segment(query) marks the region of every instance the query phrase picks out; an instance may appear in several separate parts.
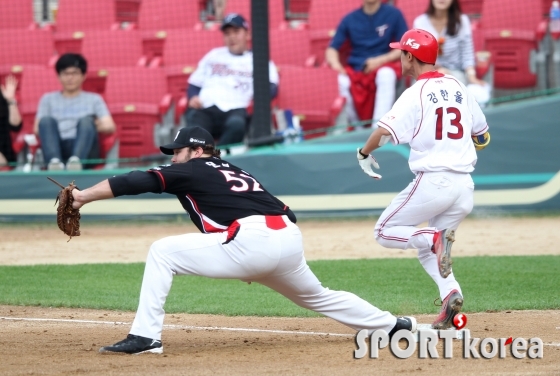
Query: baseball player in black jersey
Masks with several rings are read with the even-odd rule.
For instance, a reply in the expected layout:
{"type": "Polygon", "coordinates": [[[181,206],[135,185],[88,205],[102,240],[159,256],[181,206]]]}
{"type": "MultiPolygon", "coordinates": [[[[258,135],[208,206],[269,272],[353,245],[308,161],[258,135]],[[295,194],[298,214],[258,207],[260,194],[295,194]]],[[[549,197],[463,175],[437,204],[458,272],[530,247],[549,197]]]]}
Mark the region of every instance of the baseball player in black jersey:
{"type": "Polygon", "coordinates": [[[193,233],[168,237],[154,242],[150,249],[145,268],[138,309],[129,335],[122,341],[101,348],[100,352],[135,353],[163,353],[161,335],[164,317],[164,303],[171,287],[173,275],[193,275],[225,279],[238,279],[248,282],[258,282],[280,293],[302,307],[324,314],[356,330],[367,329],[371,331],[382,328],[391,335],[401,329],[416,331],[416,320],[411,317],[396,317],[388,312],[380,310],[352,293],[325,288],[309,268],[304,257],[301,231],[297,228],[295,214],[283,203],[271,194],[249,173],[221,159],[211,134],[198,126],[180,129],[173,143],[161,147],[162,152],[173,156],[171,165],[161,166],[145,171],[134,171],[107,179],[90,188],[81,191],[73,189],[74,207],[78,208],[89,202],[126,195],[134,195],[147,192],[160,193],[166,192],[175,195],[201,233],[193,233]]]}

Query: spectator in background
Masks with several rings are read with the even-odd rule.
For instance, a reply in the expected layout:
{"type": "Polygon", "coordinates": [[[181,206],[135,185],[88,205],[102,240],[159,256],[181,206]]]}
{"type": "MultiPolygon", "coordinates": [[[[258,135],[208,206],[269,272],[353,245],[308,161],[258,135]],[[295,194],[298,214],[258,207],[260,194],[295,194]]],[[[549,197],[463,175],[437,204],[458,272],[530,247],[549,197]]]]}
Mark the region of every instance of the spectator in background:
{"type": "MultiPolygon", "coordinates": [[[[187,91],[188,101],[188,107],[185,114],[187,126],[200,126],[212,134],[215,139],[219,140],[219,145],[233,144],[242,142],[246,132],[247,116],[247,109],[253,98],[253,54],[249,49],[250,35],[246,21],[240,14],[230,14],[225,17],[221,27],[224,37],[225,47],[214,48],[202,58],[193,74],[189,78],[187,91]]],[[[271,98],[276,97],[279,79],[277,69],[273,63],[269,61],[269,76],[271,91],[271,98]]]]}
{"type": "Polygon", "coordinates": [[[7,164],[16,161],[16,156],[13,150],[11,141],[10,132],[18,132],[22,126],[22,120],[15,97],[16,90],[18,82],[14,76],[10,75],[5,78],[5,84],[0,86],[1,95],[0,96],[0,168],[6,168],[7,164]]]}
{"type": "Polygon", "coordinates": [[[360,120],[369,120],[373,119],[375,123],[390,109],[395,99],[396,84],[397,78],[401,76],[400,59],[400,51],[389,49],[389,43],[400,40],[402,36],[408,29],[404,18],[400,10],[379,0],[364,0],[362,7],[348,14],[342,19],[330,44],[326,51],[326,60],[331,68],[339,72],[339,93],[347,99],[346,110],[349,122],[360,120]],[[345,42],[349,42],[351,50],[345,67],[345,62],[341,62],[339,53],[345,42]]]}
{"type": "Polygon", "coordinates": [[[436,63],[436,68],[439,72],[452,75],[464,84],[482,107],[490,98],[490,85],[476,77],[474,47],[470,22],[468,16],[462,13],[458,0],[430,0],[426,13],[420,15],[413,21],[413,28],[422,29],[429,32],[438,40],[439,46],[438,57],[436,63]]]}
{"type": "Polygon", "coordinates": [[[62,86],[62,90],[45,94],[40,100],[34,126],[35,133],[39,136],[44,157],[49,170],[61,170],[65,168],[64,162],[68,170],[82,170],[82,160],[99,158],[99,145],[98,132],[105,133],[114,133],[115,125],[105,103],[100,95],[82,91],[82,85],[86,77],[87,67],[87,62],[81,55],[69,53],[61,56],[56,63],[55,68],[62,86]]]}

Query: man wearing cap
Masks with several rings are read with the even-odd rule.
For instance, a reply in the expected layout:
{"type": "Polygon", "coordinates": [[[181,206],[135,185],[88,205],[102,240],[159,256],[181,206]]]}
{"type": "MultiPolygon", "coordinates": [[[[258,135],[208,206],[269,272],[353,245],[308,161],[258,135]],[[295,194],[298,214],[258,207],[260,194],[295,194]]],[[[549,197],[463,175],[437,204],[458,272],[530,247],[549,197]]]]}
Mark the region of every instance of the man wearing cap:
{"type": "MultiPolygon", "coordinates": [[[[253,54],[249,49],[250,35],[248,22],[241,15],[233,13],[227,15],[224,19],[221,27],[224,37],[225,46],[212,49],[200,61],[195,71],[188,80],[189,85],[187,90],[188,106],[185,116],[187,126],[199,126],[210,132],[218,141],[219,146],[242,142],[246,132],[247,116],[247,110],[253,98],[253,54]]],[[[269,76],[272,99],[277,93],[279,78],[277,70],[273,62],[269,62],[269,76]]]]}
{"type": "Polygon", "coordinates": [[[389,112],[378,121],[378,126],[357,154],[358,163],[365,173],[376,180],[382,177],[373,170],[380,166],[370,153],[389,141],[395,144],[410,144],[409,166],[415,177],[409,185],[395,197],[379,218],[375,226],[374,235],[379,244],[387,248],[406,249],[410,248],[417,249],[419,261],[437,286],[442,303],[441,311],[432,325],[433,329],[452,329],[454,316],[462,309],[463,301],[462,291],[451,269],[451,246],[455,239],[455,232],[461,222],[472,211],[474,185],[471,175],[477,160],[476,151],[486,147],[490,140],[485,116],[474,98],[463,84],[452,76],[437,72],[434,65],[438,55],[438,43],[431,33],[419,29],[407,30],[399,42],[390,43],[390,47],[400,52],[403,75],[412,77],[417,81],[401,95],[389,112]],[[429,226],[417,228],[426,221],[429,226]]]}
{"type": "Polygon", "coordinates": [[[175,195],[200,232],[167,237],[154,242],[150,249],[145,268],[138,309],[130,333],[125,340],[100,348],[100,353],[163,353],[161,338],[164,316],[164,305],[175,275],[192,275],[223,279],[237,279],[247,282],[256,282],[275,290],[302,307],[321,313],[357,330],[367,329],[371,332],[381,328],[391,335],[400,329],[416,332],[416,320],[411,317],[396,317],[375,307],[352,293],[325,288],[309,268],[303,254],[302,234],[295,223],[296,217],[289,207],[268,192],[250,173],[222,160],[210,133],[199,127],[187,127],[181,129],[173,142],[160,148],[163,153],[173,156],[171,165],[156,167],[146,171],[133,171],[127,174],[115,176],[84,190],[73,189],[74,208],[79,208],[89,202],[121,196],[145,193],[167,193],[175,195]]]}

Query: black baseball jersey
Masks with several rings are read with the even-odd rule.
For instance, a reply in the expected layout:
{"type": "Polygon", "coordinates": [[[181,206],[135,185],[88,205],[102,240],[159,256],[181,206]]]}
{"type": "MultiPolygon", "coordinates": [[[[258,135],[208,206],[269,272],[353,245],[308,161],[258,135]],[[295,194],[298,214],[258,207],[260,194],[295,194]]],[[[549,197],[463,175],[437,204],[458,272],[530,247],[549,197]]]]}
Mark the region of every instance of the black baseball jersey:
{"type": "Polygon", "coordinates": [[[288,207],[270,193],[253,177],[247,172],[226,161],[213,157],[192,159],[185,163],[179,163],[152,168],[148,171],[156,175],[159,181],[161,192],[169,193],[177,196],[183,207],[189,214],[191,219],[201,232],[214,232],[225,231],[231,223],[237,219],[253,215],[289,215],[291,220],[295,222],[295,217],[288,207]]]}

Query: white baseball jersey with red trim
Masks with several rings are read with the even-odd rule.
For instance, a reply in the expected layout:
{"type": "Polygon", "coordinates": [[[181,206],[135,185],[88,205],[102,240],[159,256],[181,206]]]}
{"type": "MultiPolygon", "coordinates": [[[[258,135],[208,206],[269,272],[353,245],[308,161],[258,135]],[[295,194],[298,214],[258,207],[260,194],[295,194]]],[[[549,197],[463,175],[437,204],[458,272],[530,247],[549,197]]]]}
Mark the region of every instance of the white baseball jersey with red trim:
{"type": "Polygon", "coordinates": [[[485,133],[488,129],[485,116],[474,98],[470,95],[465,86],[452,76],[434,72],[428,72],[419,76],[417,82],[403,93],[390,110],[376,125],[387,129],[391,133],[393,143],[400,144],[409,143],[411,148],[409,159],[410,168],[414,173],[425,172],[452,171],[466,173],[473,172],[477,158],[471,135],[479,135],[485,133]]]}
{"type": "MultiPolygon", "coordinates": [[[[241,55],[235,55],[229,52],[228,47],[219,47],[213,49],[204,56],[199,63],[197,68],[188,80],[189,84],[201,87],[199,97],[202,102],[204,109],[215,105],[221,110],[225,112],[234,109],[243,108],[247,108],[253,98],[253,52],[247,51],[241,55]]],[[[272,61],[269,61],[269,79],[271,83],[278,84],[279,80],[278,70],[272,61]]]]}

